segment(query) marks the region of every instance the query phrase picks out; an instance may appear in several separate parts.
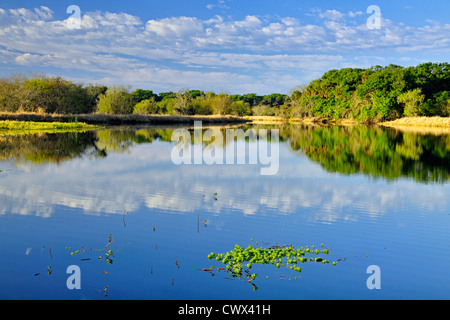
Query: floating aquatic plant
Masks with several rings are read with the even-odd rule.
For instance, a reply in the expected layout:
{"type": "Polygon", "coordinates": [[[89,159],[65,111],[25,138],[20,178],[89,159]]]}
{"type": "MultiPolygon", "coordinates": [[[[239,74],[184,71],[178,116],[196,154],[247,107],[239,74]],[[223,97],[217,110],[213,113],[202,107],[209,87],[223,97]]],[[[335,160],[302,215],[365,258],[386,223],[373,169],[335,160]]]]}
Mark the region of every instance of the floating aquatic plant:
{"type": "MultiPolygon", "coordinates": [[[[328,264],[330,261],[318,255],[322,254],[326,256],[330,251],[322,244],[320,249],[313,246],[309,246],[297,248],[291,245],[264,247],[256,247],[249,245],[245,248],[235,244],[234,250],[224,253],[216,253],[212,252],[207,256],[209,260],[214,259],[226,266],[225,269],[232,277],[232,279],[241,279],[245,276],[248,282],[253,285],[253,289],[258,289],[252,282],[257,278],[258,274],[248,272],[252,268],[254,264],[265,265],[269,264],[274,266],[278,269],[284,267],[294,271],[300,273],[302,269],[299,264],[310,262],[315,262],[324,264],[328,264]],[[305,255],[313,255],[313,257],[308,257],[305,255]]],[[[336,265],[336,261],[331,264],[336,265]]],[[[212,272],[212,267],[208,271],[212,272]]]]}
{"type": "MultiPolygon", "coordinates": [[[[108,234],[108,242],[103,249],[88,249],[83,246],[78,250],[73,251],[70,253],[72,256],[76,255],[90,251],[100,252],[104,252],[105,254],[104,256],[100,256],[99,255],[98,260],[102,260],[104,259],[108,264],[112,264],[113,262],[112,258],[114,258],[114,254],[113,250],[109,249],[108,247],[114,240],[114,239],[111,234],[108,234]]],[[[80,259],[84,261],[91,259],[80,259]]],[[[66,249],[71,249],[70,247],[66,247],[66,249]]]]}
{"type": "Polygon", "coordinates": [[[98,290],[104,294],[104,297],[107,297],[108,295],[108,286],[105,286],[104,289],[100,290],[98,290]]]}

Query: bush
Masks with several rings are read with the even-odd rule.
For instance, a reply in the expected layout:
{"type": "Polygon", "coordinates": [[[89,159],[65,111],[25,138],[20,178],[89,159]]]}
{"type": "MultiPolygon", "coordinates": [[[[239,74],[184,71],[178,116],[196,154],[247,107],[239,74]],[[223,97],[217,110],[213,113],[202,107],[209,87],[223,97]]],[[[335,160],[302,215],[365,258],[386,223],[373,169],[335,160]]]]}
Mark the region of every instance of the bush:
{"type": "Polygon", "coordinates": [[[440,115],[445,116],[450,116],[450,91],[441,91],[433,96],[435,103],[436,108],[441,111],[440,115]]]}
{"type": "Polygon", "coordinates": [[[421,89],[419,88],[412,90],[408,91],[399,95],[397,99],[398,103],[404,105],[404,116],[416,116],[423,115],[422,107],[425,97],[422,93],[421,89]]]}
{"type": "Polygon", "coordinates": [[[109,87],[105,94],[101,94],[99,98],[97,111],[100,113],[113,114],[132,114],[134,110],[134,105],[135,105],[133,97],[129,92],[127,88],[122,86],[109,87]]]}
{"type": "Polygon", "coordinates": [[[15,77],[8,79],[0,79],[0,110],[6,112],[17,112],[21,107],[27,95],[23,87],[23,82],[19,77],[15,77]]]}
{"type": "Polygon", "coordinates": [[[50,77],[42,76],[32,78],[20,77],[16,76],[8,79],[0,79],[0,110],[11,112],[38,112],[49,113],[70,114],[89,113],[93,111],[97,102],[98,93],[102,91],[102,87],[94,86],[83,87],[81,84],[75,84],[69,81],[64,80],[59,77],[54,78],[50,77]]]}
{"type": "Polygon", "coordinates": [[[155,114],[159,113],[159,108],[153,97],[152,98],[144,100],[143,100],[135,105],[133,113],[136,114],[145,114],[143,115],[150,114],[155,114]]]}
{"type": "Polygon", "coordinates": [[[212,115],[213,113],[209,100],[200,100],[196,99],[191,103],[190,108],[189,108],[192,114],[207,115],[212,115]]]}
{"type": "Polygon", "coordinates": [[[240,100],[238,101],[233,101],[226,111],[227,114],[239,116],[244,116],[251,115],[252,111],[249,103],[240,100]]]}
{"type": "Polygon", "coordinates": [[[224,93],[220,93],[212,98],[210,101],[211,101],[211,107],[214,114],[218,114],[221,115],[225,114],[231,105],[231,100],[230,96],[224,93]]]}
{"type": "Polygon", "coordinates": [[[252,114],[255,116],[274,116],[275,114],[275,109],[269,106],[265,105],[259,105],[252,108],[252,114]]]}

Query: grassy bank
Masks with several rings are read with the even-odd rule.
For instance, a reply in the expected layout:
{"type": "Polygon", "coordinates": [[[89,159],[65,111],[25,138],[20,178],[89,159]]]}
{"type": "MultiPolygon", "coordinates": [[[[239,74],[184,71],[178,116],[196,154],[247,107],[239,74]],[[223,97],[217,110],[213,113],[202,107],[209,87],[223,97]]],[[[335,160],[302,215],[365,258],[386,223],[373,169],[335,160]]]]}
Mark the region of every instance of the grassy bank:
{"type": "Polygon", "coordinates": [[[380,125],[385,126],[393,127],[404,126],[418,126],[433,127],[446,128],[450,128],[450,117],[405,117],[403,118],[397,119],[393,121],[381,122],[380,125]]]}
{"type": "Polygon", "coordinates": [[[30,132],[77,132],[96,129],[100,127],[92,125],[82,123],[73,123],[51,122],[43,122],[21,121],[14,121],[6,120],[4,121],[0,121],[0,134],[30,132]]]}
{"type": "Polygon", "coordinates": [[[286,118],[274,116],[247,116],[243,117],[224,115],[204,116],[158,115],[121,115],[99,114],[64,115],[27,113],[0,113],[0,120],[3,124],[0,126],[0,130],[29,130],[54,129],[59,130],[76,129],[90,129],[89,125],[175,125],[192,126],[195,121],[201,121],[203,125],[237,125],[245,123],[262,124],[271,124],[294,123],[313,125],[340,125],[338,126],[365,124],[374,124],[386,127],[423,127],[450,128],[450,117],[404,117],[393,121],[379,122],[358,121],[353,119],[338,119],[323,117],[286,118]]]}
{"type": "Polygon", "coordinates": [[[354,125],[364,123],[351,119],[338,119],[322,117],[315,117],[293,118],[286,118],[274,116],[247,116],[243,118],[248,120],[255,124],[271,124],[290,123],[294,123],[312,125],[354,125]]]}
{"type": "Polygon", "coordinates": [[[195,121],[202,121],[203,124],[229,124],[244,123],[248,121],[240,117],[232,116],[188,116],[166,115],[139,115],[135,114],[125,115],[97,114],[63,115],[28,113],[0,113],[0,120],[22,121],[43,122],[52,122],[67,123],[80,122],[93,125],[118,125],[169,124],[176,124],[193,125],[195,121]]]}
{"type": "Polygon", "coordinates": [[[437,135],[446,135],[450,134],[450,117],[406,117],[399,119],[393,121],[383,122],[378,125],[391,128],[404,132],[437,135]]]}
{"type": "Polygon", "coordinates": [[[297,123],[315,125],[338,125],[342,126],[347,125],[356,125],[360,124],[371,125],[377,125],[387,127],[419,127],[442,128],[446,128],[450,129],[450,117],[405,117],[391,121],[379,122],[381,121],[359,121],[352,119],[338,119],[322,117],[286,118],[271,116],[246,116],[245,119],[255,124],[264,124],[297,123]]]}

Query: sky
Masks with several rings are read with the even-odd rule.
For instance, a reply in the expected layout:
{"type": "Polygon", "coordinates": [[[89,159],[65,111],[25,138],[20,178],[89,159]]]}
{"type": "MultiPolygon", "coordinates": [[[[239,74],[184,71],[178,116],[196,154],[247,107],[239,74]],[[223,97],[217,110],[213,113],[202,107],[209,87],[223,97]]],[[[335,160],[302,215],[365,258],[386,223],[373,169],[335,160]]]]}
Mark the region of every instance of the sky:
{"type": "Polygon", "coordinates": [[[406,67],[428,62],[447,62],[450,52],[450,2],[446,0],[419,1],[415,0],[387,1],[382,0],[356,1],[317,0],[313,1],[294,0],[205,0],[197,1],[175,0],[156,1],[148,0],[126,1],[26,0],[0,1],[0,76],[42,74],[57,76],[82,84],[127,85],[132,90],[139,88],[162,92],[194,89],[234,94],[255,93],[259,94],[288,93],[297,86],[307,84],[332,69],[350,68],[367,68],[377,65],[385,66],[395,64],[406,67]]]}

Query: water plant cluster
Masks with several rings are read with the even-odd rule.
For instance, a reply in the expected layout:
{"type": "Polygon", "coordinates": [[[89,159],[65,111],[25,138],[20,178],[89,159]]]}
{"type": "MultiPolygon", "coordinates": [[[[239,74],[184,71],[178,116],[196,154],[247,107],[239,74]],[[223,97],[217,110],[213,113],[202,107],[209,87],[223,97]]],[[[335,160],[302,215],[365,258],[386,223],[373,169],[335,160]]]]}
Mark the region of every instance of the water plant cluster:
{"type": "MultiPolygon", "coordinates": [[[[79,249],[71,252],[70,254],[73,256],[76,255],[90,251],[99,252],[104,252],[104,256],[98,256],[98,260],[103,260],[109,264],[113,263],[114,254],[113,250],[109,249],[108,246],[112,243],[114,239],[111,234],[108,234],[109,240],[105,247],[101,249],[88,249],[83,246],[79,249]]],[[[71,249],[68,247],[66,247],[66,249],[71,249]]],[[[82,259],[85,260],[91,260],[89,259],[82,259]]]]}
{"type": "MultiPolygon", "coordinates": [[[[292,245],[264,247],[256,247],[249,245],[245,248],[235,244],[234,250],[224,253],[216,253],[212,252],[207,256],[210,260],[214,259],[226,266],[225,270],[231,275],[233,279],[241,279],[245,276],[249,282],[255,280],[259,274],[250,272],[254,264],[265,265],[272,265],[278,269],[284,267],[296,272],[300,273],[302,269],[299,265],[309,262],[315,262],[325,264],[331,263],[321,255],[329,256],[329,250],[322,243],[320,247],[310,246],[296,248],[292,245]]],[[[336,260],[331,264],[336,265],[336,260]]]]}

